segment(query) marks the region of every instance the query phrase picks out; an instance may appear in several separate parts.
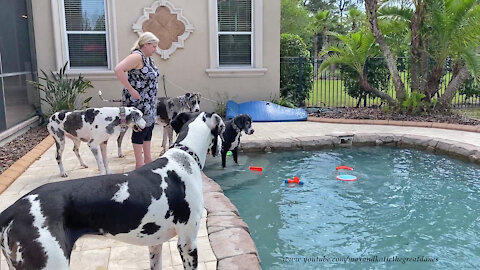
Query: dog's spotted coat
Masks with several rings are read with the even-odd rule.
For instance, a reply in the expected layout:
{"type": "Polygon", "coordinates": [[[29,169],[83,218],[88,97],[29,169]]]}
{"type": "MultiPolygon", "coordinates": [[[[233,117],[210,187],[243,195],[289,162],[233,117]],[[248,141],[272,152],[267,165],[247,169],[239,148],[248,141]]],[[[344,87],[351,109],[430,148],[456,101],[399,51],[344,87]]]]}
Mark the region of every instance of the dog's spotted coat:
{"type": "Polygon", "coordinates": [[[117,240],[136,245],[149,246],[151,263],[151,269],[161,270],[162,243],[178,234],[177,246],[183,262],[184,269],[197,269],[198,263],[197,244],[196,240],[203,208],[202,180],[201,169],[205,163],[208,146],[224,131],[225,126],[219,115],[203,113],[181,114],[172,121],[172,126],[179,135],[176,143],[180,144],[197,156],[200,163],[189,153],[174,146],[158,159],[136,170],[126,174],[105,175],[48,184],[42,186],[28,193],[0,214],[0,246],[11,269],[42,269],[61,270],[69,268],[70,257],[75,241],[84,234],[102,235],[117,240]]]}
{"type": "MultiPolygon", "coordinates": [[[[47,127],[50,134],[54,137],[56,145],[56,159],[60,169],[60,173],[62,177],[67,177],[62,160],[62,155],[65,144],[65,137],[69,137],[73,141],[74,145],[73,149],[82,167],[88,167],[83,161],[79,153],[79,147],[81,142],[86,142],[94,155],[101,174],[110,173],[108,166],[106,149],[108,139],[116,130],[120,128],[121,121],[120,116],[120,108],[116,107],[106,107],[102,108],[92,108],[84,110],[68,111],[57,112],[50,117],[47,127]]],[[[145,121],[142,117],[142,112],[134,107],[125,107],[126,125],[136,125],[141,128],[145,128],[145,121]]]]}
{"type": "Polygon", "coordinates": [[[168,150],[168,146],[173,143],[173,131],[170,125],[171,121],[177,115],[183,112],[196,112],[200,111],[200,100],[201,96],[200,93],[186,93],[185,95],[173,98],[169,98],[163,97],[159,98],[157,104],[157,120],[163,127],[162,153],[168,150]]]}

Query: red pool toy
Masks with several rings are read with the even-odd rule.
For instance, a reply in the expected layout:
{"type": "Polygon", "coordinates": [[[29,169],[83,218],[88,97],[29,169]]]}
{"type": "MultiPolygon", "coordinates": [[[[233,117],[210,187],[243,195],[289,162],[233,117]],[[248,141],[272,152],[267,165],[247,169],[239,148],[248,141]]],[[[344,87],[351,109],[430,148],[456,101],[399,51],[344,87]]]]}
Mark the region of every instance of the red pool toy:
{"type": "Polygon", "coordinates": [[[250,166],[249,168],[251,171],[255,171],[262,172],[263,171],[263,167],[250,166]]]}
{"type": "Polygon", "coordinates": [[[285,180],[285,183],[289,183],[289,184],[293,183],[301,185],[305,184],[302,182],[304,181],[300,181],[300,180],[296,175],[293,180],[291,179],[285,180]]]}

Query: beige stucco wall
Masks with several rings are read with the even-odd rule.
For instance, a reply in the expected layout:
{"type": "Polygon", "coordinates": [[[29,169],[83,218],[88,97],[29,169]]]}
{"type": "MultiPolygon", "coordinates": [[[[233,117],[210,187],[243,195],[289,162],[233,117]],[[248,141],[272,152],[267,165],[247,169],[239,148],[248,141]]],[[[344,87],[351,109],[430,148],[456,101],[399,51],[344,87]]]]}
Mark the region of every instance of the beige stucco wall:
{"type": "MultiPolygon", "coordinates": [[[[268,71],[261,77],[230,77],[226,78],[209,77],[206,71],[209,67],[209,30],[208,0],[191,1],[187,0],[169,0],[175,7],[183,10],[183,15],[196,27],[194,31],[185,42],[184,48],[178,49],[167,60],[161,59],[159,55],[154,55],[155,62],[161,73],[166,75],[166,78],[182,88],[190,91],[201,92],[203,96],[215,100],[233,99],[239,102],[251,100],[270,100],[279,95],[280,28],[280,1],[264,0],[263,23],[263,66],[268,71]]],[[[54,21],[52,13],[52,4],[58,0],[37,0],[33,2],[34,21],[38,68],[45,70],[55,70],[57,66],[57,56],[54,31],[54,21]]],[[[153,0],[114,0],[114,19],[117,43],[115,47],[118,58],[115,64],[126,56],[138,35],[132,31],[132,25],[143,13],[143,8],[152,6],[153,0]]],[[[81,73],[91,80],[95,88],[89,90],[89,95],[93,96],[91,106],[106,106],[98,97],[97,92],[101,89],[107,99],[117,99],[121,97],[121,85],[114,76],[112,71],[100,75],[83,72],[81,73]]],[[[167,82],[166,87],[168,96],[177,96],[183,94],[182,90],[167,82]]],[[[215,109],[216,104],[204,99],[201,104],[203,109],[211,111],[215,109]]],[[[163,83],[160,79],[158,96],[164,96],[163,83]]]]}

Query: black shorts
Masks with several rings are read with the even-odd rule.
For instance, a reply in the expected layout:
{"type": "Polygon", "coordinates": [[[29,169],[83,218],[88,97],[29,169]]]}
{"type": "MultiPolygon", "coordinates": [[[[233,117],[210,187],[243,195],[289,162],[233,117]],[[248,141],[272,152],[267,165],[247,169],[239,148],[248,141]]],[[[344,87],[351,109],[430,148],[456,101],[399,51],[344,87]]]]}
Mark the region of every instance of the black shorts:
{"type": "Polygon", "coordinates": [[[137,132],[136,131],[132,131],[132,135],[131,140],[133,144],[143,144],[145,140],[146,141],[151,141],[154,125],[150,125],[152,126],[146,127],[141,131],[137,132]]]}

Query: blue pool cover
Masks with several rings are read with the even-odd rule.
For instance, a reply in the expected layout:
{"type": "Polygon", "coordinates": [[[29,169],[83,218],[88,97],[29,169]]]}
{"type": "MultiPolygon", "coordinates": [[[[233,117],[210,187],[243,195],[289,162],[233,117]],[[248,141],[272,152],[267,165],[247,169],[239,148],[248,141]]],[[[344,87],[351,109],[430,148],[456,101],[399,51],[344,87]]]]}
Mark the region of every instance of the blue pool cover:
{"type": "Polygon", "coordinates": [[[226,105],[226,118],[231,119],[240,114],[247,114],[252,117],[252,121],[257,122],[271,122],[294,121],[307,121],[307,113],[304,109],[300,108],[296,108],[294,109],[278,105],[274,103],[265,101],[252,101],[241,103],[237,103],[231,100],[229,100],[226,105]]]}

